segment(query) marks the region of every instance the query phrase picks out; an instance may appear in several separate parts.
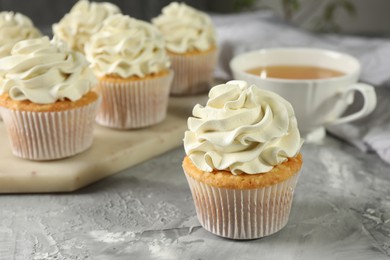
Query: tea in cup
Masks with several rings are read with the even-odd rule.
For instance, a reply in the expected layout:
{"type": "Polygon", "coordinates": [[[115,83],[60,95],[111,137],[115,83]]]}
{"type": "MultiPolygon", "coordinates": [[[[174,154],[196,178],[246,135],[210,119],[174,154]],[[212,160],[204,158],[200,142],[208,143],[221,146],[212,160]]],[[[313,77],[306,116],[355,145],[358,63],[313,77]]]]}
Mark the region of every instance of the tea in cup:
{"type": "Polygon", "coordinates": [[[372,112],[376,105],[376,96],[374,87],[363,83],[358,83],[361,67],[358,59],[346,54],[322,49],[308,48],[274,48],[254,51],[238,55],[231,60],[230,65],[234,79],[246,81],[264,89],[272,91],[280,95],[289,101],[294,108],[301,134],[308,142],[319,141],[325,136],[325,126],[349,122],[363,117],[372,112]],[[363,98],[364,102],[360,110],[348,115],[342,115],[345,111],[354,101],[355,92],[359,92],[363,98]]]}

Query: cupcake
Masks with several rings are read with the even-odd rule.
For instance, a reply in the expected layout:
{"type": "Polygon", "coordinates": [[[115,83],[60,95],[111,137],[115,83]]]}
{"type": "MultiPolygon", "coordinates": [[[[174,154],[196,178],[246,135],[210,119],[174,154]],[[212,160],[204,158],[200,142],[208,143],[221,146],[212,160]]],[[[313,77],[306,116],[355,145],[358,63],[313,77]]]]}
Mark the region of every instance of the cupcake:
{"type": "Polygon", "coordinates": [[[94,127],[94,121],[100,97],[90,89],[96,84],[96,79],[85,58],[81,53],[71,51],[66,45],[61,42],[50,41],[48,37],[39,38],[21,41],[15,44],[11,51],[11,55],[0,59],[0,112],[3,118],[9,137],[13,154],[19,157],[34,160],[49,160],[62,158],[74,155],[84,151],[91,146],[93,138],[92,132],[94,127]]]}
{"type": "Polygon", "coordinates": [[[10,55],[11,50],[14,44],[19,41],[27,39],[37,38],[41,37],[41,33],[33,24],[31,20],[27,17],[20,13],[8,12],[4,11],[0,13],[0,58],[6,56],[10,55]]]}
{"type": "Polygon", "coordinates": [[[191,190],[195,205],[198,218],[202,226],[207,230],[219,236],[234,239],[254,239],[270,235],[282,229],[287,223],[291,207],[294,191],[299,174],[302,162],[300,151],[302,140],[298,131],[296,118],[291,104],[273,92],[266,91],[242,81],[231,81],[212,88],[209,93],[209,99],[206,106],[196,105],[193,110],[193,116],[188,119],[189,130],[185,132],[184,143],[186,154],[183,163],[183,168],[191,190]]]}
{"type": "Polygon", "coordinates": [[[160,32],[151,24],[119,14],[107,19],[99,32],[92,37],[85,49],[87,58],[91,63],[91,67],[99,79],[98,92],[102,94],[102,105],[99,110],[96,120],[100,125],[118,129],[132,129],[154,125],[165,119],[167,111],[170,86],[172,81],[173,73],[170,69],[170,62],[165,50],[164,40],[160,32]]]}
{"type": "MultiPolygon", "coordinates": [[[[0,58],[10,55],[11,49],[15,43],[22,40],[36,38],[41,37],[41,33],[33,24],[31,20],[27,17],[20,13],[8,12],[4,11],[0,13],[0,58]]],[[[0,122],[2,119],[0,115],[0,122]]]]}
{"type": "Polygon", "coordinates": [[[208,15],[182,3],[174,2],[163,8],[162,14],[151,20],[157,26],[163,34],[165,38],[167,51],[172,63],[172,68],[175,72],[175,76],[172,84],[171,95],[187,95],[201,93],[207,93],[213,81],[213,74],[217,59],[217,48],[215,31],[212,22],[208,15]]]}
{"type": "Polygon", "coordinates": [[[86,0],[79,0],[72,8],[69,13],[64,16],[58,23],[52,26],[54,37],[64,41],[73,49],[83,53],[85,44],[90,38],[93,35],[101,28],[104,20],[110,16],[121,12],[117,6],[111,3],[105,2],[90,2],[86,0]]]}

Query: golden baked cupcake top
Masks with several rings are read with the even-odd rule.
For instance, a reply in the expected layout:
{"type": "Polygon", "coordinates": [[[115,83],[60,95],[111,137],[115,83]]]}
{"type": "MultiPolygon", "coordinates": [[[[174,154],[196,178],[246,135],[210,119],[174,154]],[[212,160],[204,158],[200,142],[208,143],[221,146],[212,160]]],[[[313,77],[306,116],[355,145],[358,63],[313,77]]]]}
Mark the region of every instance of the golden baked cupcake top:
{"type": "Polygon", "coordinates": [[[172,3],[162,9],[162,14],[152,20],[152,23],[158,27],[165,37],[168,52],[183,54],[196,51],[206,51],[216,47],[216,33],[212,22],[210,18],[207,14],[193,8],[183,3],[172,2],[172,3]]]}
{"type": "Polygon", "coordinates": [[[189,130],[185,132],[184,145],[187,156],[198,169],[204,172],[227,171],[234,175],[247,174],[257,174],[271,171],[274,167],[282,164],[292,158],[297,156],[302,144],[296,118],[292,107],[290,103],[275,93],[261,89],[254,85],[250,85],[243,81],[230,81],[225,84],[218,85],[212,88],[209,93],[209,99],[206,106],[196,105],[193,110],[193,116],[188,119],[189,130]]]}
{"type": "Polygon", "coordinates": [[[126,78],[135,77],[142,78],[168,70],[170,66],[170,62],[165,49],[165,42],[161,33],[152,24],[123,15],[117,14],[107,19],[99,32],[95,34],[87,44],[85,50],[87,59],[91,62],[91,66],[97,76],[102,77],[106,76],[126,78]]]}
{"type": "Polygon", "coordinates": [[[112,15],[120,13],[120,8],[110,2],[90,2],[86,0],[79,0],[72,8],[69,13],[64,16],[60,21],[52,26],[54,36],[66,42],[74,50],[84,53],[84,45],[90,38],[93,35],[101,28],[104,20],[112,15]]]}
{"type": "Polygon", "coordinates": [[[256,189],[271,186],[282,182],[297,174],[301,168],[302,164],[302,156],[300,153],[294,157],[289,158],[281,164],[274,166],[270,171],[259,174],[248,174],[244,173],[237,175],[232,174],[230,171],[216,170],[211,172],[207,172],[200,170],[196,167],[188,156],[185,157],[183,161],[183,168],[185,168],[186,174],[196,180],[218,188],[235,189],[256,189]]]}
{"type": "Polygon", "coordinates": [[[60,100],[65,100],[76,101],[91,90],[96,85],[97,81],[84,56],[80,53],[69,49],[67,45],[60,41],[52,40],[51,42],[48,37],[39,38],[21,41],[15,44],[11,51],[11,55],[0,59],[0,95],[7,94],[10,99],[17,101],[22,101],[27,100],[37,104],[50,104],[60,100]]]}
{"type": "Polygon", "coordinates": [[[22,40],[36,38],[41,37],[40,31],[35,27],[30,19],[26,16],[20,13],[8,12],[4,11],[0,13],[0,57],[8,56],[10,53],[12,48],[15,43],[22,40]]]}

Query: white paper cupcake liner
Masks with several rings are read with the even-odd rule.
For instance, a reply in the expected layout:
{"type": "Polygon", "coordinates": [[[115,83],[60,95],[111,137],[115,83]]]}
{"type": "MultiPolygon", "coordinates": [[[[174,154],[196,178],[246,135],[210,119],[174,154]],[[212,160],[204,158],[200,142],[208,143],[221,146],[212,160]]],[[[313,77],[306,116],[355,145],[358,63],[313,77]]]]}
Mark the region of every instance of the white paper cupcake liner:
{"type": "Polygon", "coordinates": [[[103,98],[102,105],[99,110],[96,119],[97,123],[104,126],[120,129],[130,129],[144,127],[156,124],[164,120],[167,113],[169,93],[174,72],[170,71],[166,76],[156,78],[132,81],[127,82],[123,81],[114,82],[101,80],[98,88],[103,98]]]}
{"type": "Polygon", "coordinates": [[[288,222],[294,191],[299,174],[299,173],[282,182],[272,186],[256,189],[249,189],[243,190],[233,189],[229,189],[214,187],[198,181],[186,174],[186,177],[190,187],[196,209],[198,219],[201,225],[207,230],[216,235],[227,238],[240,240],[261,238],[272,234],[282,229],[288,222]]]}
{"type": "Polygon", "coordinates": [[[213,85],[214,71],[216,65],[218,53],[217,50],[209,51],[210,52],[194,55],[186,55],[168,54],[171,60],[172,66],[173,71],[174,69],[175,74],[172,85],[171,92],[169,92],[173,95],[187,95],[204,93],[208,92],[212,85],[213,85]]]}
{"type": "Polygon", "coordinates": [[[68,157],[82,152],[89,148],[92,144],[93,138],[93,131],[95,123],[95,116],[101,99],[99,99],[85,106],[69,110],[49,112],[40,112],[20,111],[9,109],[4,107],[0,107],[4,122],[8,133],[12,151],[14,155],[23,158],[33,160],[50,160],[68,157]]]}

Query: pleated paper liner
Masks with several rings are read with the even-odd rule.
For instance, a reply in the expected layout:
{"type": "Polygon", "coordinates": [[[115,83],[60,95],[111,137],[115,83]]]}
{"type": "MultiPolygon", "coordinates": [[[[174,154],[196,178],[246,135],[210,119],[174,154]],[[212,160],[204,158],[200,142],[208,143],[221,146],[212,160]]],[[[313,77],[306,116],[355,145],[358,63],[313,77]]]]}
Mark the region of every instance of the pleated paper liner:
{"type": "Polygon", "coordinates": [[[0,107],[2,116],[8,133],[12,151],[15,156],[32,160],[50,160],[68,157],[82,152],[89,148],[92,144],[96,112],[101,100],[99,98],[89,104],[67,110],[48,112],[20,111],[11,109],[4,107],[0,107]]]}
{"type": "Polygon", "coordinates": [[[213,84],[214,74],[214,70],[216,66],[218,53],[216,49],[214,49],[209,51],[186,55],[182,55],[178,54],[168,53],[171,60],[172,68],[175,73],[170,93],[173,95],[189,95],[194,94],[207,93],[213,84]]]}
{"type": "Polygon", "coordinates": [[[186,174],[186,177],[189,184],[195,205],[198,219],[200,223],[205,229],[214,234],[222,237],[239,240],[254,239],[268,236],[281,230],[287,223],[289,218],[294,192],[299,175],[299,171],[297,173],[285,180],[277,184],[263,188],[251,189],[228,189],[215,187],[201,182],[186,174]]]}
{"type": "Polygon", "coordinates": [[[144,127],[156,124],[162,121],[166,118],[169,94],[173,76],[173,72],[169,71],[161,76],[154,77],[137,80],[129,80],[121,79],[119,80],[101,79],[97,90],[102,94],[103,101],[98,113],[96,120],[100,125],[119,129],[131,129],[144,127]]]}

